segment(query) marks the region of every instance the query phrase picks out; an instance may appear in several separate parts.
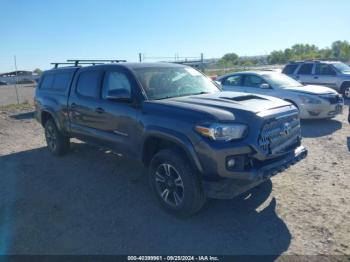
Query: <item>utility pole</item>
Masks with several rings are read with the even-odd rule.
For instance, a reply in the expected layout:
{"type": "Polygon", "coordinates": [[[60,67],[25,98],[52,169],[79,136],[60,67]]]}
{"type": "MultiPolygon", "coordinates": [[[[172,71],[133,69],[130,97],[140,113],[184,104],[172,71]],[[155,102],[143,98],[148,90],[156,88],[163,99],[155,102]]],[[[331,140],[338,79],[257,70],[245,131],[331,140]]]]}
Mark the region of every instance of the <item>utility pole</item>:
{"type": "Polygon", "coordinates": [[[16,56],[15,54],[14,58],[15,72],[16,76],[15,89],[17,101],[17,104],[19,104],[19,97],[17,83],[18,85],[18,74],[17,70],[18,72],[17,67],[16,56]]]}
{"type": "Polygon", "coordinates": [[[142,53],[139,53],[139,61],[141,64],[142,60],[142,53]]]}
{"type": "Polygon", "coordinates": [[[201,60],[200,58],[201,62],[201,71],[204,72],[204,56],[202,52],[201,54],[201,60]]]}

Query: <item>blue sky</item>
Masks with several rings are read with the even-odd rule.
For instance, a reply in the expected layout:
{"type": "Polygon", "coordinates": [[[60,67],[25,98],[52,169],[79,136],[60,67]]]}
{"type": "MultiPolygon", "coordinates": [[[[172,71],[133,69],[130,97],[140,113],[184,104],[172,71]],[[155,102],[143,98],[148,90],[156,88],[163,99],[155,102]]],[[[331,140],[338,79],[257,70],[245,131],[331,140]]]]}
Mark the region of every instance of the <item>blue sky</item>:
{"type": "Polygon", "coordinates": [[[202,51],[206,58],[219,57],[228,52],[234,52],[240,55],[252,55],[267,54],[274,49],[283,49],[297,43],[308,43],[323,47],[329,46],[335,40],[350,40],[350,21],[349,16],[350,0],[287,0],[283,1],[270,0],[123,0],[0,0],[1,13],[0,72],[14,69],[13,56],[16,55],[19,69],[49,68],[52,61],[62,61],[73,58],[96,59],[119,58],[137,62],[139,51],[148,56],[173,56],[177,53],[181,56],[199,56],[202,51]]]}

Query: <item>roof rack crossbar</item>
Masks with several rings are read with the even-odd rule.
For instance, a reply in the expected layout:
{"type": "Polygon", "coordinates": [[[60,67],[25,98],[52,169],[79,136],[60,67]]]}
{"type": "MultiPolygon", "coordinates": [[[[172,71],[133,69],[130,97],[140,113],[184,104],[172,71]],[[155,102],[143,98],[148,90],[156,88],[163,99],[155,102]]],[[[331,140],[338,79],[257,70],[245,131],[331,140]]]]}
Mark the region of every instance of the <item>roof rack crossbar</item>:
{"type": "Polygon", "coordinates": [[[51,63],[49,64],[54,65],[54,68],[58,68],[59,65],[74,65],[75,63],[61,62],[53,62],[55,63],[51,63]]]}
{"type": "Polygon", "coordinates": [[[116,59],[110,60],[101,60],[95,59],[91,60],[83,59],[70,59],[66,61],[68,62],[59,62],[51,63],[51,65],[54,65],[54,68],[58,68],[59,65],[68,65],[77,66],[85,64],[89,64],[94,65],[99,64],[103,64],[107,62],[112,63],[126,62],[126,60],[120,60],[116,59]]]}
{"type": "Polygon", "coordinates": [[[106,62],[113,63],[126,62],[126,60],[114,59],[109,60],[97,59],[68,59],[67,62],[74,62],[77,67],[80,64],[87,64],[106,63],[106,62]]]}

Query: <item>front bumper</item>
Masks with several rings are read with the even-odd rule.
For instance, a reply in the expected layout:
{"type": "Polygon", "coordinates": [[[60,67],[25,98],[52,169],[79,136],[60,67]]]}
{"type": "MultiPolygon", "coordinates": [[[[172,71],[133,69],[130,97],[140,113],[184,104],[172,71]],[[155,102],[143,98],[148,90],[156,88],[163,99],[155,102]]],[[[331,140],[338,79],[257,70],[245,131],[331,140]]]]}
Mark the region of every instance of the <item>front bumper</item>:
{"type": "Polygon", "coordinates": [[[202,185],[207,197],[211,198],[224,199],[230,199],[253,188],[273,176],[283,171],[290,166],[296,163],[307,156],[308,151],[304,146],[300,146],[294,150],[294,151],[275,161],[268,161],[267,164],[263,164],[258,168],[253,169],[248,172],[244,172],[247,178],[243,179],[232,179],[228,178],[222,179],[215,181],[209,181],[203,180],[202,185]]]}
{"type": "Polygon", "coordinates": [[[300,107],[300,118],[303,119],[318,119],[331,118],[336,116],[337,115],[342,113],[343,109],[343,104],[344,106],[343,100],[342,100],[335,104],[326,104],[308,105],[304,105],[300,107]]]}

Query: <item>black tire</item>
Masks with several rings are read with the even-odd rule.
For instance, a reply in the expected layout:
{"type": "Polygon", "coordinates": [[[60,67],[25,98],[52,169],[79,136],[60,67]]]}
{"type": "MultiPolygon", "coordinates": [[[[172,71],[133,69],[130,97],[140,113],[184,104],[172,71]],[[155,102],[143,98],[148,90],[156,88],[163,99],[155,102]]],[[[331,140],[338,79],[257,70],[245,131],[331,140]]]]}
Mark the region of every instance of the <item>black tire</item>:
{"type": "Polygon", "coordinates": [[[342,85],[342,91],[341,89],[343,97],[347,99],[350,99],[350,83],[344,83],[343,87],[342,85]]]}
{"type": "Polygon", "coordinates": [[[171,213],[178,216],[187,217],[192,215],[199,211],[203,206],[206,200],[206,197],[201,186],[197,173],[186,158],[181,155],[181,153],[173,149],[165,149],[158,152],[152,159],[149,169],[149,181],[152,189],[161,206],[171,213]],[[163,183],[161,177],[163,177],[164,181],[163,183]]]}
{"type": "Polygon", "coordinates": [[[47,144],[49,151],[54,155],[58,155],[56,156],[62,155],[68,152],[70,148],[70,141],[69,137],[64,136],[58,129],[53,119],[50,119],[46,121],[45,126],[45,136],[47,144]]]}

